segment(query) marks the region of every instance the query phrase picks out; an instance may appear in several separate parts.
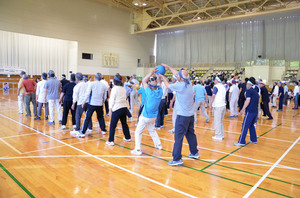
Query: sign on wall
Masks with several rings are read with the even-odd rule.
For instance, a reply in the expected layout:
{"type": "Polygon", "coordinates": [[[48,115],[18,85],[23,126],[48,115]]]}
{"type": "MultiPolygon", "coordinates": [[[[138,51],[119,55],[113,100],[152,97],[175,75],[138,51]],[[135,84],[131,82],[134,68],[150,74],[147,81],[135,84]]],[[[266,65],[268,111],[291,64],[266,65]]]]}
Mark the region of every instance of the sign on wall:
{"type": "Polygon", "coordinates": [[[103,67],[118,67],[119,65],[119,58],[118,54],[108,53],[103,53],[102,62],[103,67]]]}

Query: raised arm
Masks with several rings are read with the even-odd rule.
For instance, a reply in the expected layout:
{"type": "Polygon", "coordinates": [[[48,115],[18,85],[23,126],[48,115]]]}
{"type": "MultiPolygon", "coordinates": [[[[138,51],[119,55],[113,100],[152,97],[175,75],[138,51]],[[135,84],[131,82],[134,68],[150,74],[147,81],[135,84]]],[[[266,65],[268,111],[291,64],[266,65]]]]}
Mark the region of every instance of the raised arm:
{"type": "Polygon", "coordinates": [[[166,64],[160,64],[163,66],[167,69],[168,69],[174,74],[172,75],[178,76],[178,71],[177,71],[170,66],[166,64]]]}
{"type": "Polygon", "coordinates": [[[146,90],[147,86],[148,88],[148,83],[147,83],[150,77],[157,71],[157,67],[155,67],[151,72],[144,77],[142,81],[144,89],[146,90]]]}

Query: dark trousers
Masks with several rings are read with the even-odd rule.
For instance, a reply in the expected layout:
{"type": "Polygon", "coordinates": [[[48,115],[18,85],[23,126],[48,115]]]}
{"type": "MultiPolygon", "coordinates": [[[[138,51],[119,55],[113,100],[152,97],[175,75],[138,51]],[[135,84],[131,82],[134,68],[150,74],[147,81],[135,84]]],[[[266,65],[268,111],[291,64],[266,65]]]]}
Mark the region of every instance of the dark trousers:
{"type": "Polygon", "coordinates": [[[140,116],[144,107],[145,106],[141,104],[138,114],[138,116],[137,123],[138,121],[140,116]]]}
{"type": "Polygon", "coordinates": [[[167,108],[171,108],[170,105],[170,101],[171,101],[173,97],[173,93],[168,93],[168,98],[167,102],[168,100],[167,104],[167,108]]]}
{"type": "MultiPolygon", "coordinates": [[[[81,103],[80,105],[77,105],[76,109],[75,118],[76,122],[76,126],[75,131],[79,131],[80,129],[81,119],[83,112],[86,112],[87,108],[87,104],[83,109],[81,103]]],[[[88,127],[88,129],[92,129],[92,122],[93,121],[89,122],[88,127]]]]}
{"type": "Polygon", "coordinates": [[[156,121],[155,127],[159,127],[164,125],[164,116],[166,101],[165,99],[161,99],[159,107],[157,116],[156,121]]]}
{"type": "Polygon", "coordinates": [[[244,96],[240,96],[238,101],[239,111],[242,109],[245,101],[245,97],[244,96]]]}
{"type": "Polygon", "coordinates": [[[43,105],[45,105],[45,117],[49,115],[49,110],[48,103],[40,103],[39,101],[37,109],[37,114],[39,118],[41,115],[41,113],[43,105]]]}
{"type": "Polygon", "coordinates": [[[269,118],[273,118],[270,112],[269,107],[269,102],[267,102],[263,101],[262,103],[263,105],[263,109],[262,107],[263,111],[263,115],[265,116],[266,114],[269,118]]]}
{"type": "Polygon", "coordinates": [[[164,111],[164,115],[168,115],[168,108],[167,103],[167,99],[165,100],[164,111]]]}
{"type": "Polygon", "coordinates": [[[182,154],[182,148],[183,140],[184,136],[185,136],[189,144],[189,147],[191,154],[195,154],[198,152],[197,145],[197,140],[196,136],[194,132],[194,115],[188,117],[179,115],[177,115],[175,125],[175,141],[172,156],[173,154],[173,160],[176,161],[180,160],[182,157],[181,152],[182,154]]]}
{"type": "Polygon", "coordinates": [[[253,142],[257,142],[257,138],[256,131],[254,124],[256,122],[257,114],[255,113],[248,113],[248,111],[245,115],[244,120],[242,126],[242,130],[238,143],[242,144],[246,144],[246,143],[245,139],[249,128],[250,134],[250,140],[253,142]]]}
{"type": "Polygon", "coordinates": [[[34,115],[35,116],[37,116],[37,108],[36,97],[35,93],[28,93],[30,94],[26,94],[25,97],[25,107],[27,115],[31,115],[30,105],[30,101],[31,101],[33,105],[34,115]]]}
{"type": "Polygon", "coordinates": [[[131,119],[132,115],[127,107],[126,114],[129,119],[130,117],[131,119]]]}
{"type": "Polygon", "coordinates": [[[287,105],[288,96],[288,92],[287,91],[284,95],[283,104],[286,105],[287,105]]]}
{"type": "MultiPolygon", "coordinates": [[[[297,93],[294,97],[294,109],[298,109],[298,100],[299,94],[297,93]]],[[[26,101],[26,97],[25,95],[25,99],[26,101]]]]}
{"type": "Polygon", "coordinates": [[[127,124],[127,107],[116,110],[117,111],[112,112],[110,124],[109,142],[113,142],[114,140],[115,133],[115,129],[117,125],[119,118],[120,120],[122,125],[123,133],[126,139],[131,139],[131,138],[128,125],[127,124]]]}
{"type": "Polygon", "coordinates": [[[76,111],[71,109],[71,107],[73,103],[72,101],[65,101],[64,99],[63,106],[63,112],[62,125],[66,125],[69,111],[71,110],[72,118],[72,125],[75,125],[76,123],[75,117],[75,113],[76,111]]]}
{"type": "Polygon", "coordinates": [[[83,135],[85,133],[87,129],[90,122],[92,122],[92,118],[91,120],[94,111],[96,111],[97,115],[97,117],[101,131],[102,131],[106,132],[105,119],[104,121],[103,110],[103,106],[98,106],[88,105],[87,107],[86,116],[84,120],[82,131],[83,135]]]}
{"type": "Polygon", "coordinates": [[[126,99],[127,99],[127,100],[129,104],[129,109],[131,109],[130,96],[130,92],[129,94],[126,99]]]}
{"type": "Polygon", "coordinates": [[[109,105],[108,100],[105,100],[105,104],[104,102],[105,106],[106,115],[107,114],[109,114],[109,105]]]}
{"type": "Polygon", "coordinates": [[[277,109],[282,110],[283,108],[283,104],[284,96],[280,96],[279,101],[279,108],[277,109]]]}

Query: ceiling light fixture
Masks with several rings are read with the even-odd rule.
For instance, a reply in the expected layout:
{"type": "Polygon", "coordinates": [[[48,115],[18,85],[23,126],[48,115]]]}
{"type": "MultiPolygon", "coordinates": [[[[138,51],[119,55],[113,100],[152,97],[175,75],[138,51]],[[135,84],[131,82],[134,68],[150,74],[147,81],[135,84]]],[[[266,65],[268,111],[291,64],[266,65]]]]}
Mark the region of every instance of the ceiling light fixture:
{"type": "Polygon", "coordinates": [[[140,7],[144,7],[148,5],[147,4],[145,1],[141,0],[134,0],[132,3],[136,6],[140,7]]]}

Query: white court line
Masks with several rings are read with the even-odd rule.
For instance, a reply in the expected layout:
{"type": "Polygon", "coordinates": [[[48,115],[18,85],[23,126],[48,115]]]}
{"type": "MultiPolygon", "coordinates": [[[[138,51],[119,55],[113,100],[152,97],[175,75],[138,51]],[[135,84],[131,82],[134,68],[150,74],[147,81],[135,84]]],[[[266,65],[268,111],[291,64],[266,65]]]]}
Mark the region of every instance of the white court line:
{"type": "MultiPolygon", "coordinates": [[[[92,156],[84,155],[50,155],[48,156],[30,156],[12,157],[0,157],[0,160],[6,160],[21,159],[25,159],[52,158],[80,158],[82,157],[87,158],[92,156]]],[[[153,159],[153,157],[151,156],[137,156],[129,155],[131,156],[119,155],[96,155],[94,156],[105,158],[146,158],[153,159]]],[[[241,164],[259,166],[266,166],[270,167],[273,165],[263,164],[251,163],[236,161],[222,161],[222,163],[226,163],[241,164]]],[[[296,170],[292,168],[290,168],[284,167],[280,165],[279,164],[278,168],[289,169],[296,170]]],[[[166,159],[173,159],[173,157],[161,157],[159,158],[166,159]]],[[[215,161],[215,159],[203,159],[201,160],[210,161],[215,161]]],[[[186,157],[181,159],[185,160],[193,160],[195,159],[188,158],[187,159],[186,157]]],[[[300,171],[300,169],[295,169],[298,170],[300,171]]]]}
{"type": "MultiPolygon", "coordinates": [[[[207,150],[219,153],[226,154],[226,155],[231,154],[229,155],[237,157],[251,160],[264,163],[269,164],[274,164],[271,162],[265,161],[247,157],[234,154],[232,154],[225,152],[217,150],[207,148],[199,146],[196,147],[204,150],[207,150]]],[[[298,170],[297,168],[281,165],[279,166],[281,166],[288,169],[298,170]]],[[[174,143],[175,141],[164,138],[162,138],[160,137],[161,140],[163,140],[167,141],[172,142],[174,143]]],[[[144,133],[143,135],[151,137],[150,135],[144,133]]],[[[184,143],[182,144],[184,145],[188,145],[190,144],[184,143]]]]}
{"type": "MultiPolygon", "coordinates": [[[[67,146],[65,145],[59,145],[61,146],[56,146],[43,149],[36,150],[27,152],[22,153],[24,154],[26,154],[42,151],[49,150],[59,148],[67,146]]],[[[73,145],[82,144],[82,143],[95,141],[98,139],[91,139],[93,140],[89,140],[80,142],[78,142],[70,144],[68,145],[73,145]]]]}
{"type": "MultiPolygon", "coordinates": [[[[93,156],[84,155],[50,155],[48,156],[30,156],[12,157],[0,157],[0,160],[4,160],[19,159],[26,159],[43,158],[72,158],[70,157],[78,158],[82,157],[89,158],[93,156]]],[[[153,157],[151,156],[142,156],[132,155],[128,156],[122,155],[94,155],[94,156],[108,158],[149,158],[153,159],[153,157]]],[[[161,157],[159,158],[168,159],[173,159],[173,157],[161,157]]],[[[182,159],[189,160],[193,160],[195,159],[188,158],[184,158],[182,159]]],[[[210,160],[213,161],[215,160],[210,160]]]]}
{"type": "MultiPolygon", "coordinates": [[[[267,137],[260,136],[262,137],[258,137],[260,138],[273,140],[278,141],[286,142],[290,143],[293,143],[293,141],[291,141],[279,139],[267,137]]],[[[242,132],[237,133],[239,132],[224,131],[224,132],[229,133],[240,135],[241,133],[242,132]]],[[[210,128],[195,126],[196,127],[202,129],[212,130],[212,131],[215,129],[210,128]]],[[[247,133],[247,137],[250,137],[249,133],[248,135],[247,133]]],[[[300,143],[296,143],[299,144],[300,144],[300,143]]]]}
{"type": "Polygon", "coordinates": [[[30,135],[38,134],[40,133],[29,133],[27,134],[17,135],[11,136],[1,137],[0,139],[6,139],[10,138],[19,137],[30,135]]]}
{"type": "Polygon", "coordinates": [[[62,141],[56,139],[37,130],[22,123],[8,117],[2,114],[0,114],[0,115],[17,123],[33,130],[45,136],[55,140],[67,146],[92,157],[110,165],[114,167],[124,171],[128,173],[132,174],[143,179],[156,184],[178,193],[186,196],[195,198],[197,196],[194,196],[179,190],[164,184],[152,179],[135,172],[129,170],[115,164],[103,159],[93,155],[87,152],[70,145],[62,141]]]}
{"type": "MultiPolygon", "coordinates": [[[[291,143],[293,143],[293,141],[291,141],[279,139],[274,138],[266,137],[261,136],[260,138],[273,140],[278,141],[286,142],[291,143]]],[[[214,131],[214,130],[213,128],[201,127],[195,125],[194,127],[196,128],[208,130],[214,131]]],[[[242,133],[240,132],[233,132],[229,131],[225,131],[223,132],[229,133],[236,134],[240,135],[242,133]]],[[[248,135],[247,133],[247,137],[250,137],[249,133],[248,135]]],[[[166,121],[169,122],[171,121],[166,121]]],[[[300,144],[300,143],[296,143],[299,144],[300,144]]]]}
{"type": "Polygon", "coordinates": [[[299,141],[300,137],[300,135],[298,138],[286,151],[273,165],[261,178],[247,193],[243,198],[248,198],[256,189],[265,179],[272,171],[280,162],[289,152],[296,144],[299,141]]]}
{"type": "Polygon", "coordinates": [[[15,151],[19,154],[22,154],[22,152],[21,152],[14,147],[10,144],[5,141],[6,140],[0,139],[2,142],[15,151]]]}

